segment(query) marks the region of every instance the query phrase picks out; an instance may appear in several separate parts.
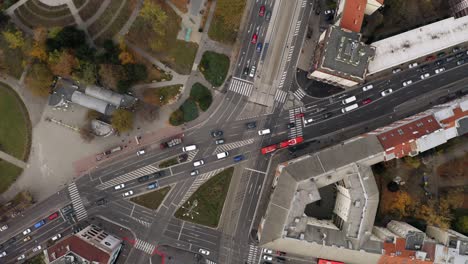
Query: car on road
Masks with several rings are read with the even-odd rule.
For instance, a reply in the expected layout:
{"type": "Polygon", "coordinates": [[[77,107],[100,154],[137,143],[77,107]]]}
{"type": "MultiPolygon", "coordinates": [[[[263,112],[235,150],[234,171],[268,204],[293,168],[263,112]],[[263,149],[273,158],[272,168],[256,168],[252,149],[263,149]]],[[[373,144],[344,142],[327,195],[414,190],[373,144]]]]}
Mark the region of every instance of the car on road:
{"type": "Polygon", "coordinates": [[[408,81],[403,82],[403,86],[405,87],[410,85],[411,83],[412,85],[412,80],[408,80],[408,81]]]}
{"type": "Polygon", "coordinates": [[[408,65],[410,66],[407,67],[412,68],[413,68],[419,65],[417,64],[419,63],[415,62],[408,65]]]}
{"type": "Polygon", "coordinates": [[[136,154],[138,155],[136,156],[140,156],[145,154],[146,153],[144,149],[140,150],[138,150],[136,154]]]}
{"type": "Polygon", "coordinates": [[[23,240],[23,242],[27,242],[27,241],[31,240],[31,236],[26,236],[23,240]]]}
{"type": "Polygon", "coordinates": [[[154,189],[158,187],[159,187],[159,185],[158,181],[154,181],[156,182],[150,183],[147,185],[147,189],[152,190],[150,189],[154,189]]]}
{"type": "Polygon", "coordinates": [[[365,85],[362,89],[363,91],[367,91],[372,89],[373,87],[373,85],[371,84],[366,86],[365,85]]]}
{"type": "Polygon", "coordinates": [[[103,205],[107,203],[107,200],[104,198],[102,198],[96,201],[96,205],[101,206],[99,205],[103,205]]]}
{"type": "Polygon", "coordinates": [[[0,258],[1,258],[7,255],[5,251],[1,253],[0,254],[0,258]]]}
{"type": "Polygon", "coordinates": [[[252,36],[251,42],[252,44],[256,44],[257,42],[258,36],[255,32],[252,36]]]}
{"type": "Polygon", "coordinates": [[[42,249],[41,245],[37,245],[39,246],[33,248],[33,252],[36,252],[42,249]]]}
{"type": "Polygon", "coordinates": [[[422,80],[427,78],[431,76],[430,75],[429,73],[424,73],[426,74],[422,74],[420,77],[422,80]]]}
{"type": "Polygon", "coordinates": [[[218,160],[219,159],[223,159],[227,157],[228,155],[229,157],[229,152],[225,151],[227,152],[223,152],[216,154],[218,160]]]}
{"type": "Polygon", "coordinates": [[[61,238],[63,236],[60,234],[61,233],[57,234],[51,238],[53,240],[51,241],[55,241],[61,238]]]}
{"type": "Polygon", "coordinates": [[[325,119],[327,119],[333,116],[333,113],[329,112],[328,112],[324,114],[323,114],[322,118],[325,119]]]}
{"type": "Polygon", "coordinates": [[[136,180],[140,183],[142,183],[150,179],[150,175],[145,175],[140,177],[136,180]]]}
{"type": "Polygon", "coordinates": [[[195,167],[198,167],[204,164],[204,160],[202,159],[200,160],[198,160],[193,163],[194,168],[195,167]]]}
{"type": "Polygon", "coordinates": [[[271,17],[271,11],[267,11],[265,17],[266,21],[269,21],[271,17]]]}
{"type": "Polygon", "coordinates": [[[263,260],[272,261],[273,260],[272,256],[268,255],[263,255],[263,260]]]}
{"type": "Polygon", "coordinates": [[[296,126],[294,122],[291,122],[287,124],[287,128],[290,129],[295,127],[296,126]]]}
{"type": "Polygon", "coordinates": [[[128,191],[123,194],[123,197],[127,197],[133,195],[133,191],[131,190],[128,191]]]}
{"type": "Polygon", "coordinates": [[[300,118],[304,117],[304,113],[299,113],[295,115],[295,118],[300,118]]]}
{"type": "Polygon", "coordinates": [[[457,61],[457,65],[461,65],[465,63],[465,61],[466,60],[462,59],[457,61]]]}
{"type": "Polygon", "coordinates": [[[421,67],[421,71],[425,71],[429,70],[429,66],[428,65],[424,65],[426,66],[421,67]]]}
{"type": "Polygon", "coordinates": [[[258,135],[266,135],[271,133],[270,129],[262,129],[264,130],[259,130],[258,133],[258,135]]]}
{"type": "Polygon", "coordinates": [[[308,124],[313,122],[315,120],[312,118],[308,118],[310,119],[304,119],[304,124],[308,124]]]}
{"type": "Polygon", "coordinates": [[[402,71],[401,70],[400,68],[396,68],[392,70],[393,75],[394,74],[402,71]]]}
{"type": "Polygon", "coordinates": [[[460,58],[464,56],[464,53],[462,52],[458,53],[454,56],[457,58],[460,58]]]}
{"type": "Polygon", "coordinates": [[[256,128],[256,123],[257,122],[254,121],[246,123],[247,130],[248,129],[252,129],[256,128]]]}
{"type": "Polygon", "coordinates": [[[443,67],[440,68],[435,70],[435,73],[438,74],[443,72],[444,70],[445,72],[445,68],[443,67]]]}
{"type": "Polygon", "coordinates": [[[59,216],[58,212],[56,212],[48,216],[49,221],[50,220],[53,220],[57,218],[59,216]]]}
{"type": "Polygon", "coordinates": [[[262,251],[263,253],[268,254],[272,254],[273,252],[273,250],[266,248],[265,247],[262,251]]]}
{"type": "Polygon", "coordinates": [[[206,256],[210,255],[210,251],[209,251],[205,249],[200,248],[199,250],[199,254],[200,253],[204,255],[208,255],[206,256]]]}
{"type": "Polygon", "coordinates": [[[226,141],[222,138],[215,140],[215,144],[218,145],[226,143],[224,142],[226,141]]]}
{"type": "Polygon", "coordinates": [[[324,13],[326,15],[330,15],[335,13],[335,10],[331,9],[327,10],[325,10],[324,13]]]}
{"type": "Polygon", "coordinates": [[[456,53],[460,51],[461,49],[458,47],[454,47],[452,50],[453,53],[456,53]]]}
{"type": "Polygon", "coordinates": [[[393,90],[391,89],[387,89],[381,92],[382,97],[383,96],[385,96],[393,92],[393,90]]]}
{"type": "Polygon", "coordinates": [[[253,78],[255,74],[256,68],[253,64],[253,66],[252,66],[249,74],[250,75],[248,76],[253,78]]]}
{"type": "Polygon", "coordinates": [[[8,245],[12,245],[15,241],[16,243],[16,237],[13,237],[9,239],[6,243],[8,245]]]}
{"type": "Polygon", "coordinates": [[[199,170],[192,170],[190,173],[191,176],[195,176],[199,174],[199,170]]]}
{"type": "Polygon", "coordinates": [[[8,225],[3,225],[5,226],[0,227],[0,231],[4,231],[8,229],[8,225]]]}
{"type": "Polygon", "coordinates": [[[259,16],[262,17],[265,15],[265,7],[266,6],[262,5],[259,10],[259,16]]]}
{"type": "Polygon", "coordinates": [[[244,158],[244,155],[238,155],[233,158],[234,162],[239,162],[243,160],[244,160],[245,156],[244,158]]]}
{"type": "Polygon", "coordinates": [[[443,61],[441,60],[439,60],[434,63],[436,64],[434,65],[439,66],[443,64],[443,61]]]}
{"type": "Polygon", "coordinates": [[[257,42],[256,50],[259,54],[262,50],[263,45],[260,41],[258,44],[257,42]]]}
{"type": "Polygon", "coordinates": [[[211,131],[211,136],[215,138],[217,137],[221,137],[223,135],[223,131],[219,130],[213,130],[215,131],[211,131]]]}
{"type": "Polygon", "coordinates": [[[115,190],[119,190],[124,188],[125,186],[125,184],[121,183],[123,184],[120,184],[114,187],[115,190]]]}
{"type": "Polygon", "coordinates": [[[248,75],[249,71],[249,67],[245,67],[243,71],[243,75],[248,75]]]}
{"type": "Polygon", "coordinates": [[[164,177],[166,175],[166,171],[162,170],[163,171],[158,171],[151,174],[154,178],[164,177]]]}
{"type": "Polygon", "coordinates": [[[24,260],[25,258],[25,254],[23,254],[17,258],[18,262],[20,260],[24,260]]]}
{"type": "Polygon", "coordinates": [[[36,229],[41,227],[46,223],[45,220],[40,220],[42,221],[37,222],[34,226],[36,229]]]}
{"type": "Polygon", "coordinates": [[[362,102],[363,105],[366,105],[372,102],[372,99],[368,98],[366,100],[365,98],[362,102]]]}

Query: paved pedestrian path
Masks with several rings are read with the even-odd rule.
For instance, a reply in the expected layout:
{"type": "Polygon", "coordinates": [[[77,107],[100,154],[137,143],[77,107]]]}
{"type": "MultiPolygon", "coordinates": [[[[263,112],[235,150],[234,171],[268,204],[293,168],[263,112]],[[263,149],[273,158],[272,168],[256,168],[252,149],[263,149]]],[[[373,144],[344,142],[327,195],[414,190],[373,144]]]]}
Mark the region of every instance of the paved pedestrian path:
{"type": "Polygon", "coordinates": [[[0,160],[4,160],[16,166],[24,169],[27,168],[28,165],[25,162],[2,151],[0,151],[0,160]]]}

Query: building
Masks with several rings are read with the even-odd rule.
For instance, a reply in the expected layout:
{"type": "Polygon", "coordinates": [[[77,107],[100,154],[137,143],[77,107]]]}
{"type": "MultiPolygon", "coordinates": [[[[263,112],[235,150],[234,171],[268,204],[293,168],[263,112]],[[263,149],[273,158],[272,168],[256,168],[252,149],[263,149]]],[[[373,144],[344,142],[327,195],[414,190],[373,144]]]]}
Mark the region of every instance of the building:
{"type": "Polygon", "coordinates": [[[358,33],[361,31],[364,15],[370,15],[373,13],[383,5],[384,0],[342,0],[338,2],[338,6],[335,18],[336,23],[334,24],[342,28],[358,33]]]}
{"type": "Polygon", "coordinates": [[[452,14],[455,18],[459,18],[468,15],[468,0],[449,0],[450,9],[452,13],[452,14]]]}
{"type": "Polygon", "coordinates": [[[330,26],[320,37],[315,53],[314,70],[308,74],[308,78],[313,79],[343,87],[351,87],[363,82],[366,75],[369,61],[373,58],[375,52],[374,48],[361,42],[361,34],[344,29],[337,26],[330,26]]]}
{"type": "Polygon", "coordinates": [[[76,234],[64,238],[54,245],[44,251],[46,263],[56,264],[75,263],[111,264],[114,263],[120,251],[123,242],[118,238],[105,232],[105,231],[98,227],[93,225],[90,225],[76,234]]]}
{"type": "Polygon", "coordinates": [[[136,98],[125,94],[119,94],[107,89],[99,87],[93,85],[84,87],[80,86],[71,80],[62,78],[59,78],[53,88],[52,93],[49,97],[49,105],[58,108],[63,107],[67,107],[69,103],[74,103],[106,115],[111,115],[117,108],[129,108],[133,106],[137,100],[136,98]]]}

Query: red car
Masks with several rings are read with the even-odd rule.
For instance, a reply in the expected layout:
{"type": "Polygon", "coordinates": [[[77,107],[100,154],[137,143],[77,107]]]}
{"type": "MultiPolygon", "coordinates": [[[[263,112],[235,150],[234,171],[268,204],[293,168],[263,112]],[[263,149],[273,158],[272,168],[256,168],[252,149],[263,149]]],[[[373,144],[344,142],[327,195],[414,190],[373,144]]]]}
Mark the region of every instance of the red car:
{"type": "Polygon", "coordinates": [[[371,100],[373,99],[368,98],[362,101],[363,106],[364,105],[368,104],[373,101],[371,100]]]}
{"type": "Polygon", "coordinates": [[[304,113],[299,113],[295,115],[296,118],[300,118],[304,117],[304,113]]]}
{"type": "Polygon", "coordinates": [[[252,37],[251,43],[254,44],[258,43],[257,42],[257,40],[258,36],[255,32],[252,37]]]}
{"type": "Polygon", "coordinates": [[[264,155],[275,151],[277,148],[277,146],[275,145],[272,145],[265,147],[261,149],[262,154],[264,154],[264,155]]]}
{"type": "Polygon", "coordinates": [[[56,212],[52,214],[47,218],[50,220],[56,219],[58,216],[58,212],[56,212]]]}
{"type": "Polygon", "coordinates": [[[265,6],[261,6],[259,12],[259,16],[263,17],[265,13],[265,6]]]}

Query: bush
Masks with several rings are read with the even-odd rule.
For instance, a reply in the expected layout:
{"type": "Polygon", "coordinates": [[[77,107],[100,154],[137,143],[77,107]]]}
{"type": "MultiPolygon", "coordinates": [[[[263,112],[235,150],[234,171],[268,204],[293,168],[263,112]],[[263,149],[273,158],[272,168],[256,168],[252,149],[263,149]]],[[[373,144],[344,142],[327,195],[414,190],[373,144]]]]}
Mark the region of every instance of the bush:
{"type": "Polygon", "coordinates": [[[207,81],[209,81],[212,85],[217,87],[222,85],[226,77],[227,73],[229,69],[229,57],[225,55],[210,51],[206,51],[203,55],[200,63],[199,68],[202,73],[207,81]]]}
{"type": "Polygon", "coordinates": [[[133,127],[133,114],[130,112],[124,109],[116,109],[112,115],[111,123],[113,128],[118,132],[124,132],[132,129],[133,127]]]}
{"type": "Polygon", "coordinates": [[[208,88],[203,85],[199,83],[195,83],[192,87],[190,94],[190,97],[197,102],[198,105],[202,111],[206,111],[210,106],[213,100],[211,92],[208,88]]]}
{"type": "Polygon", "coordinates": [[[161,168],[165,168],[175,165],[179,163],[177,157],[173,158],[172,158],[164,161],[160,163],[158,167],[161,168]]]}
{"type": "Polygon", "coordinates": [[[46,43],[47,49],[50,52],[55,50],[59,50],[63,48],[68,48],[75,49],[83,45],[86,45],[86,39],[84,31],[80,30],[73,26],[67,26],[62,29],[55,37],[56,38],[51,38],[47,39],[46,43]]]}
{"type": "Polygon", "coordinates": [[[180,109],[183,113],[183,118],[184,122],[188,122],[194,120],[198,117],[198,109],[196,104],[192,99],[188,99],[181,105],[180,109]]]}
{"type": "Polygon", "coordinates": [[[172,113],[169,119],[169,123],[174,126],[177,126],[183,124],[184,120],[184,115],[182,111],[183,110],[178,109],[172,113]]]}

